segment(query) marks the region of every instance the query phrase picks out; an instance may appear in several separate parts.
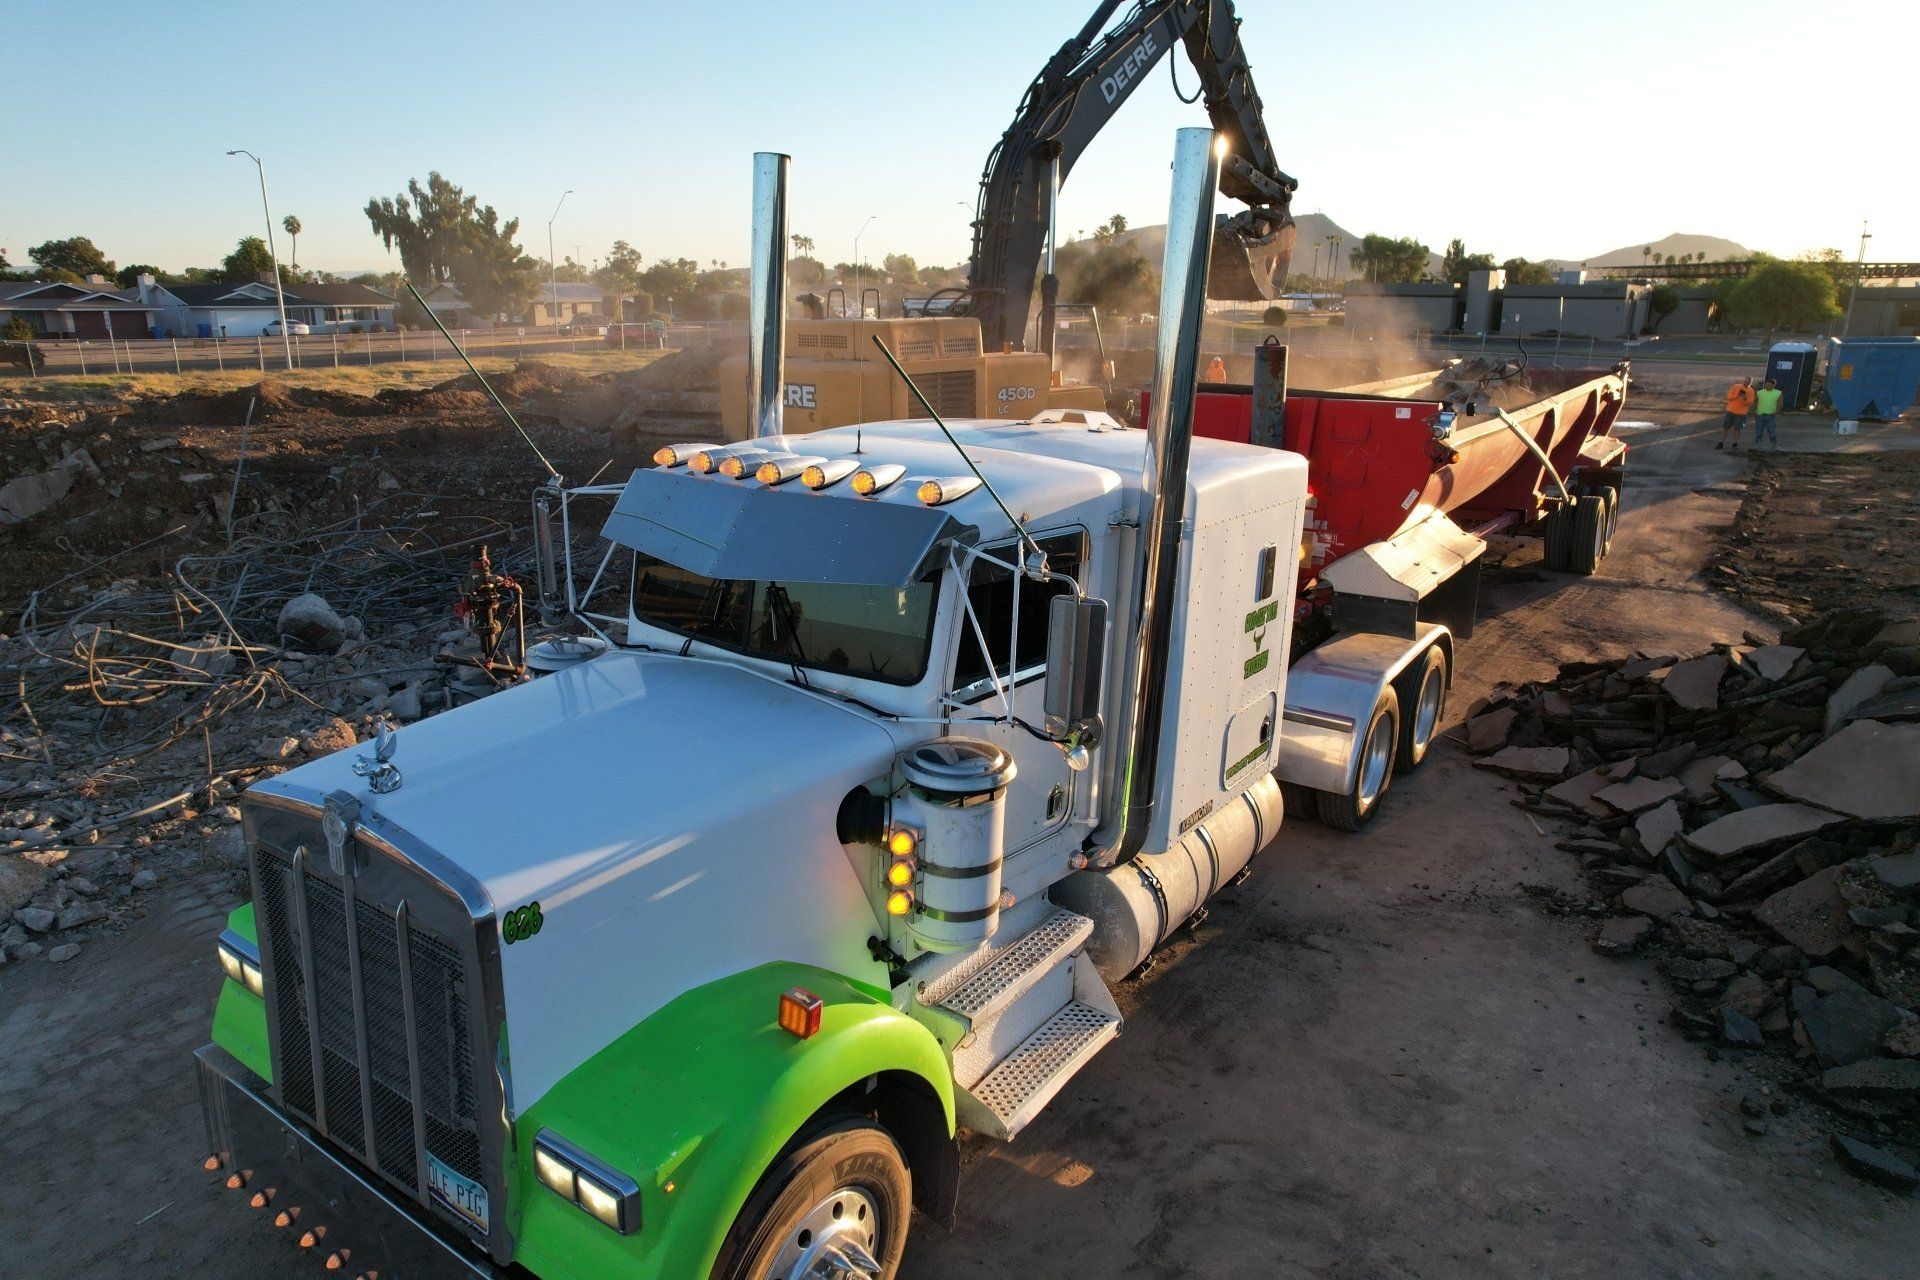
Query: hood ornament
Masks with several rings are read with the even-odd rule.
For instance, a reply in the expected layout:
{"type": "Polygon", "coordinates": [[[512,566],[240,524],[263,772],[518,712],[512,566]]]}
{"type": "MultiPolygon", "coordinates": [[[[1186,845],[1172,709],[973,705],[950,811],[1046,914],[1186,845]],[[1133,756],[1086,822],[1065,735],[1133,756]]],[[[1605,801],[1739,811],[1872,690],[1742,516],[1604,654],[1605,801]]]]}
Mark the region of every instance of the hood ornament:
{"type": "Polygon", "coordinates": [[[377,725],[373,754],[360,756],[352,766],[353,773],[368,780],[369,789],[376,794],[387,794],[399,789],[403,781],[401,770],[390,762],[397,749],[398,741],[387,720],[383,718],[377,725]]]}
{"type": "Polygon", "coordinates": [[[354,831],[360,821],[361,803],[345,791],[332,791],[325,797],[321,825],[328,848],[329,866],[335,875],[344,878],[358,876],[361,868],[356,844],[353,840],[354,831]]]}

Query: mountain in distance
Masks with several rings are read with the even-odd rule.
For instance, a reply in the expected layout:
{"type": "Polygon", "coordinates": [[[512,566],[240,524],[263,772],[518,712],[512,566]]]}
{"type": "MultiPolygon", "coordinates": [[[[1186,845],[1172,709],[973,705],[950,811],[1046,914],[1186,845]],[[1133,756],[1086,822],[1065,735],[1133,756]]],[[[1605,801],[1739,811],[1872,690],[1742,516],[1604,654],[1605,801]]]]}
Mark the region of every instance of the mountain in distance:
{"type": "Polygon", "coordinates": [[[1749,257],[1754,251],[1731,240],[1705,235],[1674,233],[1657,240],[1641,242],[1575,261],[1585,263],[1589,268],[1643,265],[1648,260],[1641,250],[1650,246],[1657,259],[1670,255],[1677,258],[1692,254],[1695,261],[1723,261],[1749,257]]]}

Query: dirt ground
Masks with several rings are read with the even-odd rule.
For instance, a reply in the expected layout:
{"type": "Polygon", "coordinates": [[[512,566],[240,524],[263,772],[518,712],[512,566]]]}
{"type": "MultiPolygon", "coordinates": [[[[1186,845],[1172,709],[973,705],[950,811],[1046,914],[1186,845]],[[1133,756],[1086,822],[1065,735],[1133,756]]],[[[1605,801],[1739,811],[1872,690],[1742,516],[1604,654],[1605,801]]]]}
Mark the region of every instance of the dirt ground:
{"type": "MultiPolygon", "coordinates": [[[[1853,1180],[1825,1152],[1825,1133],[1792,1097],[1765,1137],[1748,1136],[1737,1103],[1770,1087],[1734,1056],[1711,1060],[1664,1023],[1666,1000],[1649,962],[1595,956],[1581,920],[1542,904],[1586,897],[1577,865],[1509,803],[1510,789],[1445,741],[1420,774],[1399,784],[1374,827],[1357,837],[1291,821],[1244,882],[1217,899],[1209,921],[1117,991],[1127,1028],[1012,1146],[970,1142],[957,1232],[918,1222],[903,1274],[913,1280],[971,1277],[1835,1277],[1910,1275],[1920,1240],[1914,1204],[1853,1180]]],[[[284,1242],[199,1169],[204,1143],[188,1055],[205,1040],[219,974],[211,943],[236,890],[230,871],[214,862],[177,869],[121,933],[97,938],[70,964],[13,964],[0,971],[0,1274],[18,1278],[296,1274],[284,1242]]],[[[1614,554],[1591,580],[1536,573],[1531,544],[1508,546],[1506,568],[1489,575],[1478,633],[1463,647],[1449,720],[1498,681],[1548,676],[1560,661],[1646,649],[1689,652],[1773,627],[1713,591],[1706,562],[1737,519],[1746,458],[1717,452],[1685,389],[1652,389],[1628,411],[1661,424],[1632,433],[1630,499],[1614,554]]]]}

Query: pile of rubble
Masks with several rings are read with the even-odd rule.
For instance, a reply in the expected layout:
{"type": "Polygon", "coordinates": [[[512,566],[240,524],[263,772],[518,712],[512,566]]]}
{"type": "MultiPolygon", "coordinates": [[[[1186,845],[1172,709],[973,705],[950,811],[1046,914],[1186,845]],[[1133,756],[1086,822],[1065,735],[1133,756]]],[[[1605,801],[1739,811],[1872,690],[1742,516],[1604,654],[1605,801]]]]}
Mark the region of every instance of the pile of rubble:
{"type": "MultiPolygon", "coordinates": [[[[1920,1117],[1920,624],[1866,610],[1832,611],[1783,634],[1778,644],[1723,645],[1694,657],[1656,656],[1563,665],[1556,679],[1499,691],[1470,715],[1465,729],[1477,764],[1519,780],[1524,810],[1572,824],[1557,846],[1579,856],[1599,896],[1588,910],[1601,918],[1592,946],[1605,955],[1655,951],[1675,993],[1671,1019],[1686,1035],[1729,1049],[1774,1053],[1799,1066],[1801,1086],[1881,1144],[1913,1146],[1920,1117]]],[[[1920,1189],[1920,1173],[1901,1156],[1842,1132],[1833,1136],[1835,1154],[1857,1173],[1902,1191],[1920,1189]]]]}

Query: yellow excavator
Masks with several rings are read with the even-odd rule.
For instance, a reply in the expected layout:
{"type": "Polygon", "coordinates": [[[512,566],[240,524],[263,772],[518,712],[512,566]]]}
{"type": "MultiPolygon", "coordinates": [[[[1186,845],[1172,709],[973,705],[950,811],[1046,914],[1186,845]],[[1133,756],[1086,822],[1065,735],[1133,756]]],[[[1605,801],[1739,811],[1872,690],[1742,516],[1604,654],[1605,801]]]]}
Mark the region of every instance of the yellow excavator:
{"type": "MultiPolygon", "coordinates": [[[[862,296],[853,315],[832,315],[825,301],[809,298],[809,317],[790,321],[783,394],[785,430],[805,432],[860,422],[917,417],[924,413],[871,341],[885,341],[942,416],[1024,418],[1046,408],[1105,409],[1113,372],[1102,351],[1095,367],[1106,386],[1064,382],[1055,359],[1055,335],[1063,314],[1089,317],[1097,339],[1099,320],[1086,305],[1059,302],[1054,260],[1058,192],[1079,156],[1158,62],[1179,42],[1199,75],[1198,91],[1216,131],[1228,138],[1229,154],[1221,167],[1220,192],[1249,206],[1217,226],[1209,280],[1211,297],[1255,301],[1281,294],[1296,234],[1289,209],[1296,182],[1279,169],[1242,45],[1231,0],[1138,0],[1111,26],[1123,0],[1105,0],[1082,28],[1053,55],[1026,93],[1013,123],[990,153],[980,184],[967,285],[926,298],[915,315],[879,319],[862,296]]],[[[722,424],[729,440],[749,434],[744,354],[721,363],[722,424]]]]}

